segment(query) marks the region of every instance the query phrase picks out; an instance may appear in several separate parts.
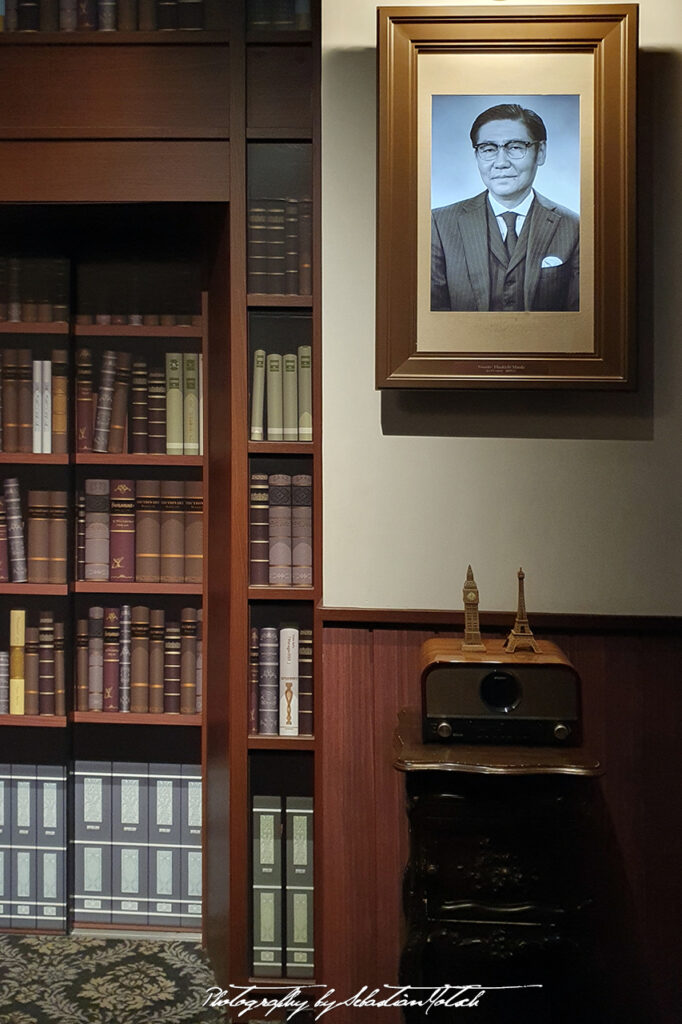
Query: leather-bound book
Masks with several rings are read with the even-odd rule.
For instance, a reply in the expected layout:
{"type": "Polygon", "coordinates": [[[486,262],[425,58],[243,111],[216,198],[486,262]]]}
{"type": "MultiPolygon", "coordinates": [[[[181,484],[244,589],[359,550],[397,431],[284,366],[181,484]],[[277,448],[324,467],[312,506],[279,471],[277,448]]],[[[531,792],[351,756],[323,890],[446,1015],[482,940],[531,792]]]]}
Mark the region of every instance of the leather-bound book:
{"type": "Polygon", "coordinates": [[[39,715],[55,715],[55,669],[54,646],[54,617],[51,611],[41,611],[39,629],[39,715]]]}
{"type": "Polygon", "coordinates": [[[25,609],[10,609],[9,668],[9,706],[10,714],[24,715],[25,711],[25,653],[26,613],[25,609]]]}
{"type": "Polygon", "coordinates": [[[268,478],[267,474],[252,473],[250,477],[249,534],[250,584],[255,585],[268,585],[268,550],[269,546],[268,535],[268,505],[269,501],[268,478]]]}
{"type": "Polygon", "coordinates": [[[156,10],[156,0],[138,0],[138,25],[140,31],[153,31],[157,29],[156,10]]]}
{"type": "Polygon", "coordinates": [[[78,619],[76,627],[76,691],[75,695],[76,709],[80,711],[89,711],[89,688],[88,684],[89,670],[89,619],[78,619]]]}
{"type": "Polygon", "coordinates": [[[134,713],[147,713],[149,709],[149,671],[150,653],[149,649],[150,631],[150,612],[147,606],[133,606],[131,612],[131,695],[130,710],[134,713]]]}
{"type": "Polygon", "coordinates": [[[47,583],[49,578],[49,531],[50,491],[29,490],[28,495],[28,535],[27,539],[28,561],[28,583],[47,583]]]}
{"type": "Polygon", "coordinates": [[[164,696],[163,709],[164,713],[173,714],[180,714],[181,698],[181,637],[180,624],[175,621],[166,622],[164,645],[164,663],[163,690],[164,696]]]}
{"type": "Polygon", "coordinates": [[[75,555],[75,579],[78,581],[85,581],[85,575],[85,495],[82,490],[78,490],[76,494],[76,532],[75,555]]]}
{"type": "Polygon", "coordinates": [[[110,556],[109,579],[113,582],[134,582],[136,561],[135,555],[136,499],[134,480],[111,480],[110,501],[110,556]]]}
{"type": "Polygon", "coordinates": [[[301,628],[299,638],[299,734],[309,736],[314,735],[313,721],[313,629],[301,628]]]}
{"type": "Polygon", "coordinates": [[[124,449],[124,440],[127,424],[128,396],[130,387],[132,359],[131,352],[119,351],[116,355],[116,365],[110,424],[107,449],[109,453],[115,454],[122,453],[124,449]]]}
{"type": "Polygon", "coordinates": [[[8,265],[8,321],[13,322],[21,322],[21,261],[14,257],[10,257],[8,265]]]}
{"type": "Polygon", "coordinates": [[[19,31],[25,31],[36,32],[40,30],[40,0],[18,0],[17,9],[17,22],[19,31]]]}
{"type": "Polygon", "coordinates": [[[267,291],[272,294],[284,294],[285,284],[285,218],[286,200],[279,198],[266,199],[267,270],[267,291]]]}
{"type": "MultiPolygon", "coordinates": [[[[24,259],[22,263],[21,286],[21,318],[23,323],[36,323],[38,319],[38,290],[37,269],[38,261],[31,259],[24,259]]],[[[35,9],[34,4],[38,4],[40,0],[23,0],[26,9],[35,9]]]]}
{"type": "Polygon", "coordinates": [[[181,632],[180,669],[181,674],[180,683],[180,713],[185,714],[194,714],[196,710],[196,658],[197,636],[197,612],[194,607],[182,608],[180,628],[181,632]]]}
{"type": "Polygon", "coordinates": [[[119,711],[123,713],[130,713],[131,695],[131,647],[132,643],[131,630],[131,607],[128,603],[121,606],[120,617],[119,669],[119,711]]]}
{"type": "Polygon", "coordinates": [[[197,609],[197,631],[196,654],[196,712],[199,713],[203,711],[203,608],[197,609]]]}
{"type": "Polygon", "coordinates": [[[32,353],[30,349],[18,349],[17,354],[17,374],[18,378],[17,389],[18,413],[18,445],[17,450],[22,453],[31,453],[33,449],[33,364],[32,353]]]}
{"type": "Polygon", "coordinates": [[[266,293],[268,289],[268,245],[267,222],[267,202],[263,199],[252,199],[249,203],[247,219],[247,288],[249,293],[266,293]]]}
{"type": "Polygon", "coordinates": [[[51,394],[52,420],[51,430],[52,440],[51,449],[54,454],[65,454],[68,450],[68,354],[66,350],[54,349],[52,355],[51,394]]]}
{"type": "Polygon", "coordinates": [[[97,18],[99,31],[115,31],[117,28],[117,8],[118,0],[97,0],[97,18]]]}
{"type": "Polygon", "coordinates": [[[178,28],[177,9],[177,0],[157,0],[156,7],[156,16],[157,24],[156,26],[158,30],[174,30],[178,28]]]}
{"type": "Polygon", "coordinates": [[[269,574],[268,581],[271,586],[290,586],[292,581],[292,477],[287,474],[271,474],[268,479],[269,496],[268,519],[268,538],[269,574]]]}
{"type": "Polygon", "coordinates": [[[204,28],[211,30],[227,29],[227,23],[229,8],[224,2],[224,0],[204,0],[204,28]]]}
{"type": "Polygon", "coordinates": [[[16,452],[18,448],[18,418],[19,414],[18,395],[18,372],[17,349],[7,348],[3,353],[2,394],[2,446],[4,452],[16,452]]]}
{"type": "Polygon", "coordinates": [[[312,292],[312,203],[310,199],[300,199],[299,205],[299,294],[309,296],[312,292]]]}
{"type": "Polygon", "coordinates": [[[260,629],[259,640],[259,725],[258,732],[263,735],[277,735],[279,720],[278,710],[279,704],[279,641],[277,628],[267,626],[260,629]]]}
{"type": "Polygon", "coordinates": [[[177,352],[167,352],[166,357],[166,451],[167,455],[180,455],[184,454],[183,433],[183,400],[182,354],[177,352]]]}
{"type": "Polygon", "coordinates": [[[165,371],[158,368],[152,368],[148,375],[148,450],[150,454],[166,454],[166,380],[165,371]]]}
{"type": "MultiPolygon", "coordinates": [[[[54,321],[53,306],[52,269],[52,260],[39,260],[37,266],[37,278],[38,282],[37,297],[37,319],[39,323],[49,323],[54,321]]],[[[50,5],[54,16],[54,23],[58,25],[58,0],[41,0],[41,26],[44,12],[50,5]]],[[[58,31],[58,26],[47,30],[41,27],[41,31],[58,31]]]]}
{"type": "Polygon", "coordinates": [[[38,627],[26,627],[25,632],[24,665],[25,676],[24,691],[24,714],[29,715],[39,715],[40,646],[39,631],[38,627]]]}
{"type": "Polygon", "coordinates": [[[41,32],[57,32],[59,29],[59,0],[40,0],[40,21],[39,26],[41,32]]]}
{"type": "Polygon", "coordinates": [[[177,29],[194,30],[201,30],[204,26],[204,0],[177,0],[177,29]]]}
{"type": "Polygon", "coordinates": [[[92,353],[90,349],[82,348],[76,352],[76,448],[77,452],[87,452],[92,450],[93,434],[93,399],[92,376],[92,353]]]}
{"type": "Polygon", "coordinates": [[[138,26],[137,9],[137,0],[118,0],[118,30],[122,32],[127,31],[136,31],[138,26]]]}
{"type": "Polygon", "coordinates": [[[285,294],[298,294],[299,258],[298,219],[298,200],[289,197],[285,204],[285,271],[284,284],[285,294]]]}
{"type": "MultiPolygon", "coordinates": [[[[52,301],[52,322],[68,322],[69,316],[69,261],[65,259],[55,259],[50,261],[51,271],[51,280],[50,284],[52,301]]],[[[60,30],[64,30],[60,25],[60,30]]],[[[65,0],[68,4],[69,0],[65,0]]]]}
{"type": "Polygon", "coordinates": [[[103,622],[103,711],[108,712],[119,712],[119,655],[120,633],[120,612],[118,608],[106,607],[104,611],[103,622]]]}
{"type": "Polygon", "coordinates": [[[66,491],[50,491],[49,496],[49,510],[48,514],[49,544],[48,583],[63,584],[67,582],[67,524],[68,500],[66,491]]]}
{"type": "Polygon", "coordinates": [[[203,579],[203,482],[186,480],[184,484],[184,582],[189,583],[201,583],[203,579]]]}
{"type": "Polygon", "coordinates": [[[88,620],[88,710],[95,711],[103,711],[103,630],[104,608],[100,606],[93,606],[89,609],[88,620]]]}
{"type": "Polygon", "coordinates": [[[7,524],[4,495],[0,495],[0,582],[8,582],[10,578],[9,551],[8,545],[7,524]]]}
{"type": "Polygon", "coordinates": [[[63,622],[59,621],[54,623],[54,661],[55,683],[55,714],[63,717],[66,713],[65,672],[65,627],[63,622]]]}
{"type": "Polygon", "coordinates": [[[77,13],[77,29],[85,31],[94,31],[97,27],[97,0],[78,0],[77,13]]]}
{"type": "Polygon", "coordinates": [[[78,0],[59,0],[59,25],[60,31],[75,31],[77,28],[77,6],[78,0]]]}
{"type": "Polygon", "coordinates": [[[11,582],[27,582],[28,577],[26,560],[24,530],[21,506],[19,479],[14,477],[5,479],[3,483],[10,565],[11,582]]]}
{"type": "Polygon", "coordinates": [[[162,480],[160,487],[160,502],[161,508],[160,523],[161,559],[160,582],[165,583],[183,583],[185,578],[184,571],[185,562],[184,553],[184,520],[185,488],[184,481],[162,480]]]}
{"type": "Polygon", "coordinates": [[[131,425],[131,452],[135,454],[143,454],[148,452],[148,396],[147,363],[145,359],[141,358],[133,361],[132,374],[131,403],[131,415],[130,419],[131,425]]]}
{"type": "Polygon", "coordinates": [[[164,679],[165,637],[165,614],[163,609],[151,609],[149,624],[149,712],[158,714],[164,712],[164,679]]]}
{"type": "Polygon", "coordinates": [[[313,581],[312,558],[312,476],[308,474],[299,474],[292,477],[292,583],[296,586],[312,586],[313,581]]]}
{"type": "Polygon", "coordinates": [[[259,733],[259,632],[258,627],[251,627],[250,631],[249,650],[248,691],[248,733],[254,735],[259,733]]]}
{"type": "Polygon", "coordinates": [[[0,715],[9,714],[9,652],[5,651],[0,651],[0,715]]]}
{"type": "Polygon", "coordinates": [[[103,353],[100,375],[100,385],[97,397],[93,436],[93,451],[107,453],[108,445],[112,408],[117,353],[113,350],[108,350],[103,353]]]}
{"type": "Polygon", "coordinates": [[[136,528],[135,547],[136,581],[148,583],[160,581],[161,548],[160,531],[160,482],[156,480],[137,480],[136,485],[136,528]]]}
{"type": "Polygon", "coordinates": [[[110,481],[106,479],[86,479],[85,484],[85,581],[107,581],[109,577],[110,481]]]}

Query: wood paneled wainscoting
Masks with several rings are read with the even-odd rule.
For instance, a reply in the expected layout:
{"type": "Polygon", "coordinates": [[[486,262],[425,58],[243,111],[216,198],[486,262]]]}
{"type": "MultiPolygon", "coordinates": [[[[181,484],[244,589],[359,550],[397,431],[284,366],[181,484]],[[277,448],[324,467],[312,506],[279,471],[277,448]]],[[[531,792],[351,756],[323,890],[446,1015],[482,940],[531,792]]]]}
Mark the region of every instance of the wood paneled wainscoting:
{"type": "MultiPolygon", "coordinates": [[[[537,639],[553,640],[564,650],[581,675],[585,747],[605,764],[606,772],[599,784],[604,833],[599,856],[606,857],[613,893],[605,931],[604,982],[613,993],[613,1015],[603,1024],[675,1024],[682,1004],[679,910],[682,887],[682,832],[679,795],[682,764],[682,622],[678,619],[532,615],[531,624],[537,639]]],[[[331,931],[325,942],[325,985],[336,987],[336,999],[346,999],[362,989],[396,985],[403,930],[400,883],[409,852],[403,778],[392,766],[392,739],[399,709],[420,704],[418,656],[421,642],[435,635],[461,635],[464,620],[460,613],[323,609],[323,723],[325,738],[322,772],[325,813],[324,848],[323,919],[331,931]]],[[[505,636],[515,617],[513,612],[481,614],[483,636],[505,636]]],[[[398,1024],[399,1010],[370,1011],[372,1022],[398,1024]]],[[[348,1010],[349,1024],[363,1018],[348,1010]]]]}

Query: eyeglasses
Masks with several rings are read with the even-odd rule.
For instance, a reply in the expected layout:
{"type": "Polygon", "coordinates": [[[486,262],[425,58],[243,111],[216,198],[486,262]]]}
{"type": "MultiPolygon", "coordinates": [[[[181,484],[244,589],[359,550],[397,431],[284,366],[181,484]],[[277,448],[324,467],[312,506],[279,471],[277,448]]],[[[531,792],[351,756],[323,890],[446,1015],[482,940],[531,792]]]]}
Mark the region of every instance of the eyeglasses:
{"type": "Polygon", "coordinates": [[[521,160],[526,156],[528,149],[532,146],[539,145],[538,141],[511,140],[500,146],[491,142],[484,142],[473,146],[479,159],[489,162],[497,158],[500,148],[504,150],[505,154],[509,159],[516,160],[521,160]]]}

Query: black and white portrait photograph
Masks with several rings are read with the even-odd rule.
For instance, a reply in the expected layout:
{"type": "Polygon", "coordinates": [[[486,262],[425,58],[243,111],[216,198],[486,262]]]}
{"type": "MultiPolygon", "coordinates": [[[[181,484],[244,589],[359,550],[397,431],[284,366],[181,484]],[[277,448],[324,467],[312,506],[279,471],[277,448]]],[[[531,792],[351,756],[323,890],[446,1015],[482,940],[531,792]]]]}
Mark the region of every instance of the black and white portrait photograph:
{"type": "Polygon", "coordinates": [[[580,95],[432,95],[430,311],[462,312],[577,312],[580,308],[580,95]]]}

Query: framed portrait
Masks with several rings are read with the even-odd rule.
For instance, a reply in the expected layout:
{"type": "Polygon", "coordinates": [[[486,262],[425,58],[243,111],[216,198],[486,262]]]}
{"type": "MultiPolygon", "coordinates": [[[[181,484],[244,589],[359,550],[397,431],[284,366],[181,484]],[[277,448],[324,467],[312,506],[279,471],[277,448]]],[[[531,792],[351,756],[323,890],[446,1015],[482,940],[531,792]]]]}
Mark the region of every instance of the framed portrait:
{"type": "Polygon", "coordinates": [[[379,113],[377,241],[376,387],[630,388],[634,387],[635,155],[637,5],[610,5],[560,7],[378,8],[379,113]]]}

